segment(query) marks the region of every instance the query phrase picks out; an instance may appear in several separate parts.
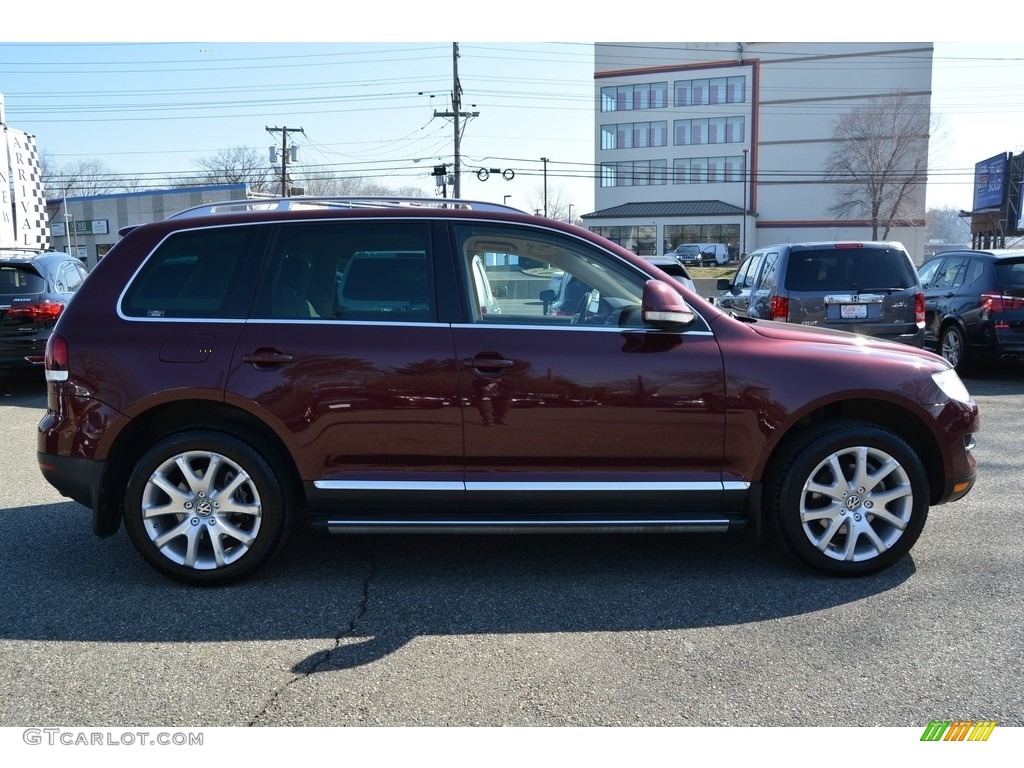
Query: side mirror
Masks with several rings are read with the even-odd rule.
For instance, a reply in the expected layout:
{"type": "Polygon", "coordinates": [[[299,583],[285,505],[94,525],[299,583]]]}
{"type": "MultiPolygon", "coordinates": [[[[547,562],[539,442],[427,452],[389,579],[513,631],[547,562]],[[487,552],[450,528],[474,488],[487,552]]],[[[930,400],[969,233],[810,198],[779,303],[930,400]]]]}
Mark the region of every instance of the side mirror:
{"type": "Polygon", "coordinates": [[[732,288],[731,280],[728,278],[718,278],[716,285],[716,290],[721,291],[726,291],[732,288]]]}
{"type": "Polygon", "coordinates": [[[666,283],[653,279],[647,281],[644,286],[642,300],[642,316],[644,323],[666,330],[689,324],[694,320],[695,316],[692,310],[677,291],[666,283]]]}

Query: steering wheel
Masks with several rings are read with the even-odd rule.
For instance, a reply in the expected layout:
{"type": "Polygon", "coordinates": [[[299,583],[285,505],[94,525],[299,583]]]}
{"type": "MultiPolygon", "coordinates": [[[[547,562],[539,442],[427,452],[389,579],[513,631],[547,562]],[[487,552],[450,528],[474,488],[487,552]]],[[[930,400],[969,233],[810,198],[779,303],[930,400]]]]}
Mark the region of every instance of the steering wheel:
{"type": "Polygon", "coordinates": [[[596,324],[599,322],[600,314],[590,310],[591,305],[595,303],[600,307],[601,302],[599,292],[595,290],[590,290],[583,295],[573,314],[571,324],[578,325],[596,324]]]}

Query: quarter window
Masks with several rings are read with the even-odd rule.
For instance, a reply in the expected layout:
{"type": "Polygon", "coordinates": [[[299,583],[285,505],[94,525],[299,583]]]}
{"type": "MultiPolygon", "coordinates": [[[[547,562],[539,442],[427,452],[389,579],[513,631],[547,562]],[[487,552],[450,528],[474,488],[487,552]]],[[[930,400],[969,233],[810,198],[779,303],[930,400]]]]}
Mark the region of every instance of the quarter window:
{"type": "Polygon", "coordinates": [[[220,319],[240,319],[245,317],[250,305],[258,269],[250,260],[251,247],[259,228],[250,226],[179,232],[167,238],[147,260],[126,291],[121,310],[129,317],[220,319]]]}

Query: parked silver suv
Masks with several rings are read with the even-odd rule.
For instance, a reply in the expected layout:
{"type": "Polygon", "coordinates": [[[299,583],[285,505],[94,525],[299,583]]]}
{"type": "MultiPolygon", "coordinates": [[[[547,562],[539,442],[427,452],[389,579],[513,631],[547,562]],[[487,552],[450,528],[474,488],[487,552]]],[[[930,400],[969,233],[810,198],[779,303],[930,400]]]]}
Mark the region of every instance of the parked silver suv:
{"type": "Polygon", "coordinates": [[[742,264],[732,279],[720,279],[716,287],[722,292],[717,301],[719,307],[735,317],[774,320],[853,332],[923,347],[925,320],[924,293],[909,255],[899,242],[860,241],[856,242],[822,242],[776,245],[754,251],[742,264]]]}

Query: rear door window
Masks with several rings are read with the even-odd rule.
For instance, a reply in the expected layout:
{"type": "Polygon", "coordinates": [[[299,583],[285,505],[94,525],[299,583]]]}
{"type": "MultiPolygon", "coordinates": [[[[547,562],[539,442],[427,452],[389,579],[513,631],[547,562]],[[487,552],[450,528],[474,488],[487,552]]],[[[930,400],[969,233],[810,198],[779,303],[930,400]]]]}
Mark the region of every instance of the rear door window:
{"type": "Polygon", "coordinates": [[[437,316],[432,270],[429,224],[422,222],[344,222],[287,224],[281,226],[272,246],[267,276],[252,316],[258,318],[410,323],[435,322],[437,316]]]}

